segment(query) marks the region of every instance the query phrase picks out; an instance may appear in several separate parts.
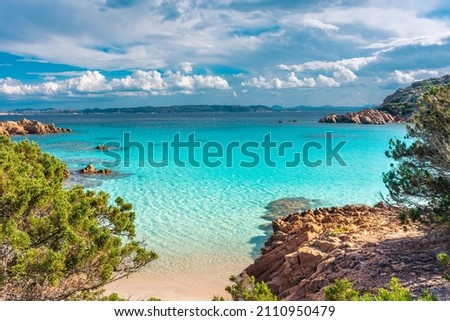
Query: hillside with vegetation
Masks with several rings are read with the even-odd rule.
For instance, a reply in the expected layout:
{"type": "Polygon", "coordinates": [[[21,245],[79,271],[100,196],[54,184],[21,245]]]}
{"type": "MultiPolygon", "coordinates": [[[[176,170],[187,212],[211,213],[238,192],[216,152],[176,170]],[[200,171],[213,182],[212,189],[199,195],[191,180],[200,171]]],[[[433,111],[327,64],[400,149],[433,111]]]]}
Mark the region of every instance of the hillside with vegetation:
{"type": "Polygon", "coordinates": [[[418,111],[418,101],[422,95],[429,91],[432,87],[445,86],[450,83],[450,75],[446,75],[439,78],[433,78],[416,82],[405,88],[401,88],[397,90],[392,94],[386,97],[382,103],[376,108],[380,111],[388,112],[390,115],[400,117],[406,119],[410,119],[413,114],[418,111]]]}

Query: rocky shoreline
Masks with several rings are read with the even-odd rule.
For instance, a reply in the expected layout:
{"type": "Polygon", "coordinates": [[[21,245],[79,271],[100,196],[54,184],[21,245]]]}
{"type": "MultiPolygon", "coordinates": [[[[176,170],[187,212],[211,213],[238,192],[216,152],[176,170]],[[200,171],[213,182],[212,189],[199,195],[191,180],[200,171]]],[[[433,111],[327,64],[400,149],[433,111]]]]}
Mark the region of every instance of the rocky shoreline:
{"type": "Polygon", "coordinates": [[[12,136],[13,135],[46,134],[58,133],[71,132],[71,129],[61,128],[57,127],[53,124],[47,124],[40,122],[36,120],[29,120],[25,118],[23,120],[17,121],[6,121],[0,122],[0,135],[12,136]]]}
{"type": "Polygon", "coordinates": [[[324,300],[324,288],[338,278],[346,278],[352,282],[357,290],[367,291],[387,285],[392,277],[398,277],[403,286],[411,290],[414,295],[419,296],[425,288],[436,294],[440,300],[450,300],[450,283],[441,277],[444,272],[435,255],[449,250],[450,233],[446,228],[419,225],[414,223],[402,224],[399,219],[400,209],[379,203],[373,207],[348,205],[343,207],[321,208],[314,210],[307,210],[276,219],[272,223],[273,234],[266,242],[260,257],[244,271],[248,274],[255,276],[258,281],[265,281],[276,295],[285,300],[324,300]]]}
{"type": "Polygon", "coordinates": [[[357,112],[352,112],[344,114],[331,114],[327,115],[319,120],[319,122],[324,123],[345,123],[368,124],[376,124],[378,125],[390,123],[400,122],[402,119],[398,117],[395,117],[385,112],[374,109],[367,108],[357,112]]]}

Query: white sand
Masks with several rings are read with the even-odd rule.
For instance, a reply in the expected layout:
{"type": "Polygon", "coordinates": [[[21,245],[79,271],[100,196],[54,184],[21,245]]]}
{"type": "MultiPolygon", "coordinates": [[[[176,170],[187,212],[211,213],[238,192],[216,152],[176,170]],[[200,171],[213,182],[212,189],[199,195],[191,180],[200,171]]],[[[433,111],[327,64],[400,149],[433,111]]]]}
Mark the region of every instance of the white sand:
{"type": "Polygon", "coordinates": [[[242,272],[251,262],[250,260],[244,262],[236,263],[225,262],[210,264],[197,264],[193,263],[191,267],[178,269],[165,267],[157,262],[152,262],[146,270],[142,272],[134,274],[125,279],[119,280],[106,286],[106,294],[114,292],[118,293],[121,297],[128,298],[132,300],[146,300],[151,297],[156,297],[165,301],[179,301],[204,300],[211,301],[214,295],[219,295],[229,299],[229,296],[224,289],[228,285],[230,285],[229,276],[233,274],[236,275],[242,272]]]}

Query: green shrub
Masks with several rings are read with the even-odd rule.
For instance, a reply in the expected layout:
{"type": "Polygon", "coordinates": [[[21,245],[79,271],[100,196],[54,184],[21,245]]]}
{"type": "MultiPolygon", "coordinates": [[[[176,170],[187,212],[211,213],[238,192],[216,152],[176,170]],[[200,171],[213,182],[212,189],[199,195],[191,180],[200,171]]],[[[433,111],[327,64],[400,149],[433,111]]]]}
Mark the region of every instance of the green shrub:
{"type": "Polygon", "coordinates": [[[256,282],[254,275],[249,277],[246,273],[244,273],[239,278],[235,276],[230,276],[230,281],[234,282],[234,284],[226,287],[226,291],[231,294],[233,301],[277,301],[277,296],[272,293],[270,289],[265,282],[256,282]]]}
{"type": "MultiPolygon", "coordinates": [[[[337,279],[334,285],[331,285],[325,288],[325,299],[328,301],[413,301],[414,299],[410,291],[400,285],[398,278],[392,278],[387,288],[380,288],[376,290],[374,294],[367,293],[361,294],[353,288],[353,284],[349,281],[345,279],[337,279]]],[[[428,291],[425,291],[419,300],[422,301],[436,301],[437,297],[428,291]]]]}
{"type": "Polygon", "coordinates": [[[360,301],[360,295],[358,291],[354,290],[351,282],[346,279],[336,279],[334,285],[325,288],[325,297],[327,301],[360,301]]]}
{"type": "MultiPolygon", "coordinates": [[[[13,143],[6,137],[0,136],[0,300],[58,300],[91,298],[100,299],[98,295],[105,284],[133,273],[157,257],[155,253],[146,249],[141,243],[135,240],[134,212],[131,205],[119,197],[112,203],[105,192],[88,191],[79,186],[68,189],[63,189],[63,172],[65,165],[53,156],[42,152],[36,144],[25,141],[13,143]]],[[[118,299],[118,296],[111,295],[109,299],[118,299]]]]}
{"type": "Polygon", "coordinates": [[[444,273],[443,277],[447,280],[450,281],[450,277],[449,273],[450,267],[450,257],[449,255],[444,253],[441,253],[437,255],[437,258],[444,269],[444,273]]]}

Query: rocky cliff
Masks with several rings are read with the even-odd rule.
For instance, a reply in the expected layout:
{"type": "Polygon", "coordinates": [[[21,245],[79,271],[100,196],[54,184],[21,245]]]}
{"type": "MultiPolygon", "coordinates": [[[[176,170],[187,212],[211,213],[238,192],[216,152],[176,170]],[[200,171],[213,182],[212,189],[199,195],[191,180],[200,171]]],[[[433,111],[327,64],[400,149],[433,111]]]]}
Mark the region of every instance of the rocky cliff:
{"type": "Polygon", "coordinates": [[[330,114],[320,119],[319,122],[326,123],[346,123],[369,124],[383,124],[396,122],[400,119],[397,119],[391,115],[385,112],[374,109],[367,108],[355,113],[337,114],[330,114]]]}
{"type": "Polygon", "coordinates": [[[15,135],[41,134],[45,134],[66,132],[70,132],[70,129],[59,128],[52,124],[45,124],[35,120],[29,120],[24,118],[23,120],[17,121],[8,121],[0,122],[0,135],[4,135],[8,136],[15,135]]]}
{"type": "Polygon", "coordinates": [[[413,83],[411,86],[399,89],[392,94],[386,97],[381,105],[377,109],[388,113],[394,116],[403,117],[401,118],[409,119],[414,112],[418,110],[418,99],[426,92],[435,86],[447,86],[450,82],[450,75],[446,75],[439,78],[433,78],[413,83]]]}
{"type": "Polygon", "coordinates": [[[336,114],[330,114],[320,119],[319,122],[328,123],[346,123],[369,124],[383,124],[402,121],[408,121],[411,117],[418,109],[418,101],[421,96],[435,86],[445,86],[450,84],[450,75],[446,75],[439,78],[433,78],[421,81],[415,82],[410,86],[405,88],[401,88],[385,98],[382,104],[375,109],[364,109],[356,113],[336,114]]]}
{"type": "Polygon", "coordinates": [[[436,258],[437,253],[448,252],[450,233],[446,230],[429,227],[425,228],[417,224],[402,225],[398,217],[400,210],[394,207],[388,207],[381,203],[373,207],[348,205],[343,207],[323,208],[296,213],[274,220],[272,224],[273,233],[266,243],[261,256],[244,272],[268,283],[273,292],[284,300],[324,300],[324,288],[338,278],[346,278],[353,282],[357,290],[366,291],[387,285],[392,277],[398,277],[401,283],[412,291],[418,297],[425,288],[435,293],[441,299],[450,300],[450,283],[442,278],[444,272],[436,258]]]}

